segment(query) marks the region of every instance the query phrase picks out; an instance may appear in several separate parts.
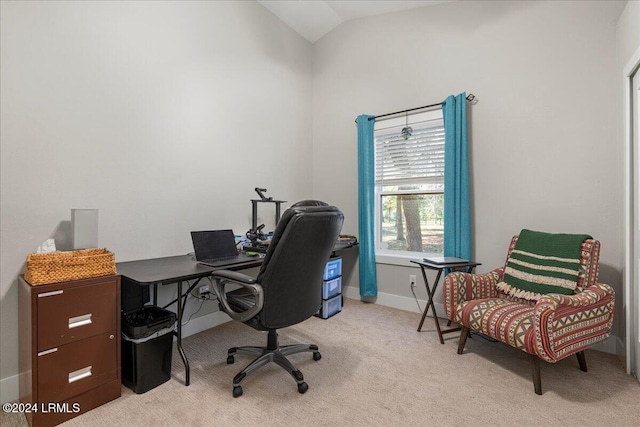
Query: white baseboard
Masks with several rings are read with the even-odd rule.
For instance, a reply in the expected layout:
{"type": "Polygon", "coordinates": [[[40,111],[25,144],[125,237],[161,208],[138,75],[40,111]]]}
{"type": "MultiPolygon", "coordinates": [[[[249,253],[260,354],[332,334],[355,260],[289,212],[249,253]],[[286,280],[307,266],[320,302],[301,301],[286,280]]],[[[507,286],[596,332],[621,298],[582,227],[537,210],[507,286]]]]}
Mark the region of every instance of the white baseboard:
{"type": "MultiPolygon", "coordinates": [[[[378,293],[378,295],[373,303],[389,307],[413,312],[420,313],[417,305],[415,299],[386,293],[378,293]]],[[[590,347],[591,349],[620,356],[625,354],[625,348],[624,343],[618,336],[612,335],[604,342],[590,347]]],[[[349,286],[343,289],[343,293],[346,297],[359,300],[361,299],[358,288],[349,286]]],[[[439,317],[446,319],[444,307],[442,303],[435,302],[434,305],[439,317]]],[[[426,305],[426,300],[418,300],[423,309],[426,305]]],[[[367,301],[374,301],[368,298],[367,301]]]]}
{"type": "Polygon", "coordinates": [[[625,364],[624,360],[625,356],[625,347],[623,341],[618,337],[614,335],[610,335],[608,339],[601,343],[591,346],[590,349],[610,354],[617,355],[620,359],[623,364],[625,364]]]}
{"type": "MultiPolygon", "coordinates": [[[[374,303],[389,307],[417,313],[421,313],[420,309],[419,309],[415,299],[408,297],[400,296],[392,294],[379,292],[374,303]]],[[[357,299],[361,299],[358,288],[349,286],[350,287],[343,288],[343,294],[348,298],[357,299]]],[[[434,304],[439,317],[444,317],[444,305],[440,303],[436,302],[434,304]]],[[[426,300],[417,299],[423,311],[426,304],[426,300]]]]}
{"type": "Polygon", "coordinates": [[[4,403],[11,402],[15,401],[19,399],[19,375],[14,375],[6,378],[0,379],[0,403],[4,403]]]}
{"type": "Polygon", "coordinates": [[[612,334],[607,340],[599,344],[590,347],[591,349],[603,352],[617,355],[623,359],[624,359],[625,355],[625,346],[623,341],[618,337],[612,334]]]}

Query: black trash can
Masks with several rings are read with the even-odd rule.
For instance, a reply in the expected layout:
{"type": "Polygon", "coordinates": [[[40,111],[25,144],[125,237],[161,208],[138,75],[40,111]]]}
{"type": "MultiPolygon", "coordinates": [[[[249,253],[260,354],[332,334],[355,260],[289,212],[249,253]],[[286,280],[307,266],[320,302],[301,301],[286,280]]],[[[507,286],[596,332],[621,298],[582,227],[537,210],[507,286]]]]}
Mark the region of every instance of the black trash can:
{"type": "Polygon", "coordinates": [[[121,351],[121,369],[122,383],[138,394],[144,393],[169,380],[171,376],[171,366],[173,339],[173,334],[176,318],[174,313],[156,306],[139,306],[138,303],[144,303],[145,298],[148,302],[148,293],[140,293],[138,289],[130,287],[129,291],[124,290],[131,285],[140,288],[140,285],[123,283],[122,292],[122,307],[121,326],[122,330],[121,351]]]}

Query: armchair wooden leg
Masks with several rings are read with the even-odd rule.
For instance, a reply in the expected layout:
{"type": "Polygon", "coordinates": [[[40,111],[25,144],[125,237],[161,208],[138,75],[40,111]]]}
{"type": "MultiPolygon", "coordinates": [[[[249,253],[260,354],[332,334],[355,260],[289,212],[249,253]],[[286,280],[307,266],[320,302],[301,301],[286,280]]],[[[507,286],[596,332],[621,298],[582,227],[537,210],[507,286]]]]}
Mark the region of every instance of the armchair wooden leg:
{"type": "Polygon", "coordinates": [[[465,344],[470,332],[469,328],[463,325],[461,325],[461,334],[459,340],[459,344],[457,352],[458,354],[462,354],[464,349],[465,344]]]}
{"type": "Polygon", "coordinates": [[[579,364],[581,371],[586,372],[588,372],[585,355],[584,351],[581,351],[577,353],[576,354],[579,364]]]}
{"type": "Polygon", "coordinates": [[[536,355],[529,354],[531,364],[532,368],[532,374],[534,385],[535,393],[538,395],[542,395],[541,386],[540,360],[536,355]]]}

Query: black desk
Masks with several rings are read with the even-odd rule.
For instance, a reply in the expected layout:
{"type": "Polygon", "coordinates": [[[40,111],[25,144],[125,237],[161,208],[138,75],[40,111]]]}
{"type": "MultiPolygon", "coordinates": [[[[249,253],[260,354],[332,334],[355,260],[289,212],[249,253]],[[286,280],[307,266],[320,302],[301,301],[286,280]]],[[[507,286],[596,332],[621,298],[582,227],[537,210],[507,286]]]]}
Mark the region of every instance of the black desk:
{"type": "MultiPolygon", "coordinates": [[[[444,345],[443,334],[458,331],[462,328],[458,327],[445,330],[441,329],[433,301],[433,297],[439,282],[442,272],[446,270],[449,272],[462,269],[468,273],[471,273],[475,267],[482,264],[476,262],[463,260],[458,263],[449,263],[443,264],[430,261],[426,259],[420,260],[411,260],[411,262],[420,265],[423,278],[428,295],[427,304],[424,311],[419,325],[417,331],[420,332],[429,309],[432,308],[434,319],[440,342],[444,345]],[[429,287],[429,283],[426,274],[426,269],[438,270],[438,272],[432,288],[429,287]]],[[[451,322],[449,320],[448,325],[449,326],[451,322]]]]}
{"type": "Polygon", "coordinates": [[[198,264],[191,255],[177,256],[117,263],[116,267],[119,274],[142,286],[153,285],[153,302],[157,305],[157,284],[163,285],[177,283],[177,327],[174,333],[177,337],[177,347],[185,367],[185,385],[190,385],[190,369],[188,360],[182,346],[182,320],[183,310],[182,301],[183,291],[182,286],[184,281],[203,278],[209,276],[213,271],[222,269],[235,270],[245,269],[260,266],[264,258],[258,258],[254,261],[222,267],[211,267],[198,264]]]}
{"type": "MultiPolygon", "coordinates": [[[[230,270],[239,270],[257,267],[262,264],[263,258],[258,256],[255,260],[244,263],[221,267],[211,267],[199,264],[194,259],[192,255],[176,256],[116,263],[118,274],[141,286],[153,285],[153,302],[157,305],[157,285],[177,284],[177,308],[176,312],[178,325],[175,332],[178,350],[185,366],[185,385],[190,385],[190,369],[188,360],[182,346],[182,317],[184,308],[182,303],[183,289],[183,282],[205,278],[214,271],[223,269],[230,270]]],[[[334,248],[334,252],[358,247],[357,239],[340,236],[334,248]]]]}

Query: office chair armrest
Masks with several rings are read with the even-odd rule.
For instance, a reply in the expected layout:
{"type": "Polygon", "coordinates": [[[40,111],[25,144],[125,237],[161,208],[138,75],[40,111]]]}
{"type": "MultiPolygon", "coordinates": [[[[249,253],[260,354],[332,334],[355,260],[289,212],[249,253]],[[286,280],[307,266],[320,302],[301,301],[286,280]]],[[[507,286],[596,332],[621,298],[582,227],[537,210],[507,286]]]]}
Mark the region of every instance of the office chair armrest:
{"type": "Polygon", "coordinates": [[[238,272],[226,270],[220,270],[212,272],[213,285],[214,291],[223,309],[232,319],[243,322],[250,319],[262,310],[264,302],[264,294],[262,286],[256,283],[255,278],[238,272]],[[250,290],[256,300],[255,305],[249,309],[242,312],[239,312],[232,309],[227,300],[225,288],[228,282],[234,283],[250,290]]]}
{"type": "Polygon", "coordinates": [[[236,271],[226,270],[220,270],[212,272],[211,277],[215,280],[217,277],[225,279],[238,283],[252,284],[256,282],[256,279],[253,277],[236,271]]]}

